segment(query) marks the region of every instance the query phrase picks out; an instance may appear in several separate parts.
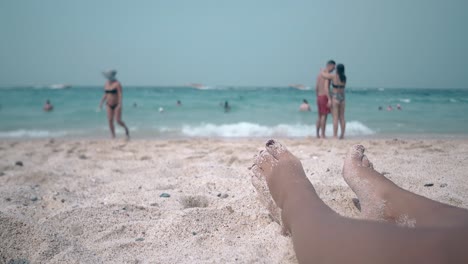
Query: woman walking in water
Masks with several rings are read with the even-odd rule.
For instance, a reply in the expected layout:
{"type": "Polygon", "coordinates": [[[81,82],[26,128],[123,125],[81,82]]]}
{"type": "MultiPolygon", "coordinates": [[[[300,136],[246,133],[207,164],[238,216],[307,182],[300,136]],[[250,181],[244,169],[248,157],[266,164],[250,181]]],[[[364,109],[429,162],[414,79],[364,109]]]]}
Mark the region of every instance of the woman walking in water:
{"type": "Polygon", "coordinates": [[[340,124],[341,130],[340,139],[343,139],[345,131],[346,125],[344,114],[345,110],[345,96],[344,89],[346,85],[346,81],[345,68],[343,64],[338,64],[336,70],[336,74],[331,74],[325,71],[322,71],[322,77],[323,77],[332,81],[333,90],[331,94],[332,102],[333,129],[334,138],[337,138],[338,130],[338,123],[340,124]]]}
{"type": "Polygon", "coordinates": [[[115,138],[114,117],[116,118],[117,123],[125,129],[127,139],[129,139],[129,131],[126,125],[122,120],[122,87],[119,81],[115,77],[117,70],[109,70],[102,73],[107,80],[104,87],[104,94],[100,102],[100,109],[102,109],[102,106],[105,100],[106,101],[107,111],[107,116],[112,137],[115,138]]]}

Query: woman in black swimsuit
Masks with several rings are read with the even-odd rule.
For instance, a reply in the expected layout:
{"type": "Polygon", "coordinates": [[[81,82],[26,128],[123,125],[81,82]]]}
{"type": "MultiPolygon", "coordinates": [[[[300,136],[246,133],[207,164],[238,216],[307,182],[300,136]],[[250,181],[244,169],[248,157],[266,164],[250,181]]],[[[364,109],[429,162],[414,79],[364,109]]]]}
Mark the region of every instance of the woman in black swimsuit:
{"type": "Polygon", "coordinates": [[[108,81],[105,84],[104,93],[99,106],[102,110],[102,106],[105,100],[106,101],[107,109],[107,116],[111,132],[112,138],[115,138],[114,117],[115,117],[118,124],[124,128],[126,133],[127,139],[129,139],[129,131],[127,127],[121,118],[122,116],[122,87],[119,81],[115,78],[116,70],[110,70],[102,73],[108,81]]]}
{"type": "Polygon", "coordinates": [[[343,64],[338,64],[336,70],[336,74],[330,74],[326,72],[322,72],[322,76],[326,79],[331,80],[333,89],[331,94],[332,102],[333,129],[333,133],[335,138],[337,138],[338,128],[338,123],[340,124],[341,130],[340,139],[343,139],[345,131],[346,125],[344,114],[345,110],[345,92],[344,90],[346,85],[346,81],[345,68],[343,64]]]}

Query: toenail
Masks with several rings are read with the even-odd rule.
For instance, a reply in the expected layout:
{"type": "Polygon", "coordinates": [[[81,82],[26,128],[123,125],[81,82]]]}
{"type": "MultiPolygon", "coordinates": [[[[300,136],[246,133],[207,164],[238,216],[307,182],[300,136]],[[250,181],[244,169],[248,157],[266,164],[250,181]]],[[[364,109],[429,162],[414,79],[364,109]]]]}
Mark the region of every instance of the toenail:
{"type": "Polygon", "coordinates": [[[271,139],[267,141],[266,146],[269,147],[274,144],[275,144],[275,141],[272,139],[271,139]]]}
{"type": "Polygon", "coordinates": [[[364,152],[365,149],[363,145],[355,145],[354,148],[356,151],[364,152]]]}

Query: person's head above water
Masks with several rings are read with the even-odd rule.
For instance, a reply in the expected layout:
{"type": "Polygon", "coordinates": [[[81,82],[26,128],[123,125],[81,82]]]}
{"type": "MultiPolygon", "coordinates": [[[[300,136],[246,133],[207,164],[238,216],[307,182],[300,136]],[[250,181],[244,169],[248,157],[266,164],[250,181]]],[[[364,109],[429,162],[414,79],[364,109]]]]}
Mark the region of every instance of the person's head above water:
{"type": "Polygon", "coordinates": [[[303,103],[308,104],[308,101],[305,99],[303,99],[303,103]]]}
{"type": "Polygon", "coordinates": [[[328,72],[332,72],[335,68],[336,62],[333,60],[329,60],[327,63],[326,68],[328,72]]]}
{"type": "Polygon", "coordinates": [[[117,71],[113,69],[108,70],[102,72],[102,73],[105,78],[110,81],[115,81],[116,79],[116,77],[115,77],[117,73],[117,71]]]}
{"type": "Polygon", "coordinates": [[[49,99],[47,99],[43,107],[44,112],[45,111],[49,111],[53,110],[53,105],[51,104],[49,99]]]}
{"type": "Polygon", "coordinates": [[[342,64],[338,64],[336,68],[336,72],[341,82],[346,83],[345,66],[342,64]]]}

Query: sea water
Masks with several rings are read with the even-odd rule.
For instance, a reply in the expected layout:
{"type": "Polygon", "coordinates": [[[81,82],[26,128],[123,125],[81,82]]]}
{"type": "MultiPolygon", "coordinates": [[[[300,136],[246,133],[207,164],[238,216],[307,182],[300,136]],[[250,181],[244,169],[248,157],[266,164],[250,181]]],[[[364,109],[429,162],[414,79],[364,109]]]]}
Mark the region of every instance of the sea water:
{"type": "MultiPolygon", "coordinates": [[[[123,92],[123,119],[130,129],[133,138],[166,138],[199,137],[239,138],[251,137],[302,137],[315,136],[315,123],[318,116],[314,90],[300,90],[284,87],[213,87],[201,90],[188,87],[137,87],[125,86],[123,92]],[[304,98],[308,100],[312,108],[312,112],[299,112],[299,106],[304,98]],[[223,107],[226,100],[231,108],[229,112],[225,112],[223,107]],[[183,105],[176,106],[179,99],[183,105]]],[[[468,135],[468,90],[446,89],[418,89],[346,88],[346,137],[382,137],[404,135],[418,137],[422,136],[437,137],[462,137],[468,135]],[[402,110],[395,109],[397,104],[401,104],[402,110]],[[389,105],[393,107],[393,111],[386,110],[389,105]]],[[[69,89],[53,89],[25,87],[21,88],[0,88],[0,138],[35,138],[68,137],[86,138],[93,137],[109,137],[105,106],[100,112],[97,106],[103,94],[103,87],[73,87],[69,89]],[[44,112],[41,107],[48,98],[54,106],[53,112],[44,112]]],[[[332,118],[329,114],[327,132],[331,137],[332,125],[332,118]]],[[[123,130],[116,124],[117,135],[123,135],[123,130]]]]}

